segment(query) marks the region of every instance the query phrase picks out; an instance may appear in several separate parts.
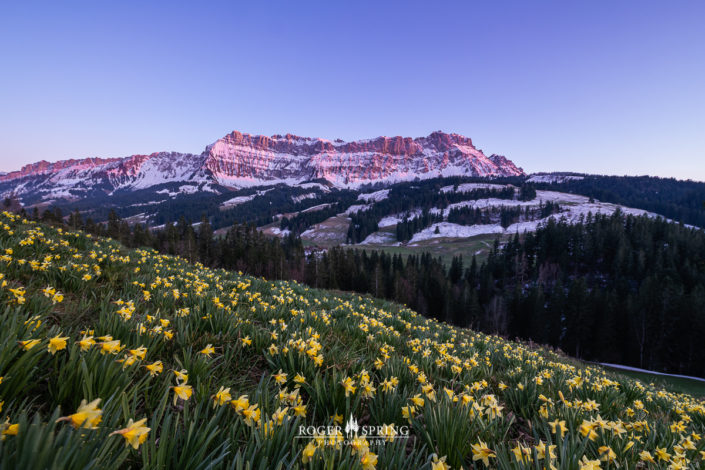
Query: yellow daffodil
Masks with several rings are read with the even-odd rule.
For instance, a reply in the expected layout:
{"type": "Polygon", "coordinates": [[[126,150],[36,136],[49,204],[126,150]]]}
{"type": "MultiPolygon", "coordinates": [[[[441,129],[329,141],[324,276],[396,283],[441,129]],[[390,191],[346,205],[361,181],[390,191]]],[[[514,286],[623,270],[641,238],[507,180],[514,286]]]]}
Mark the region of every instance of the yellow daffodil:
{"type": "Polygon", "coordinates": [[[98,409],[98,405],[102,399],[99,398],[88,403],[85,399],[81,401],[80,405],[75,413],[68,416],[59,418],[56,422],[63,421],[70,421],[73,427],[77,428],[84,427],[91,429],[96,429],[102,418],[102,410],[98,409]]]}
{"type": "Polygon", "coordinates": [[[68,337],[62,337],[58,336],[53,337],[49,339],[48,347],[48,351],[53,355],[58,351],[62,350],[66,348],[67,344],[68,337]]]}
{"type": "Polygon", "coordinates": [[[136,450],[140,445],[146,441],[150,428],[145,426],[144,425],[148,419],[144,418],[136,422],[131,419],[128,421],[127,427],[113,432],[109,435],[120,435],[125,439],[126,445],[130,445],[136,450]]]}

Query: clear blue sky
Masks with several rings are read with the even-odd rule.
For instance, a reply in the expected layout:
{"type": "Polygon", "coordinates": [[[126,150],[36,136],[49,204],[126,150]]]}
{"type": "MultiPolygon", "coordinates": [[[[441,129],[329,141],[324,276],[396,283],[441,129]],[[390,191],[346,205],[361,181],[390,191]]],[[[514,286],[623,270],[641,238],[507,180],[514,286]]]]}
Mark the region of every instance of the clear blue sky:
{"type": "Polygon", "coordinates": [[[0,11],[0,170],[12,170],[28,162],[92,156],[112,157],[166,150],[195,152],[234,129],[268,135],[287,132],[314,137],[353,139],[387,135],[422,136],[438,129],[468,135],[484,152],[504,154],[528,171],[565,170],[614,174],[648,174],[705,180],[705,1],[622,1],[344,2],[161,2],[142,1],[36,2],[3,2],[0,11]]]}

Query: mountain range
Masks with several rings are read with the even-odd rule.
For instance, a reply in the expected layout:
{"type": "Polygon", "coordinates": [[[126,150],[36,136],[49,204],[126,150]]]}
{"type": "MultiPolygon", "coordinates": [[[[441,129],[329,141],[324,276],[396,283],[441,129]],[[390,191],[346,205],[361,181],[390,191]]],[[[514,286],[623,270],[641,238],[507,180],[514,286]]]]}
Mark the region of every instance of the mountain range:
{"type": "Polygon", "coordinates": [[[436,131],[425,137],[382,137],[348,142],[296,136],[291,134],[267,136],[250,134],[234,131],[206,147],[201,154],[162,152],[118,158],[92,158],[64,160],[53,163],[45,161],[29,164],[18,170],[0,175],[0,197],[13,195],[26,205],[59,200],[77,200],[100,195],[111,195],[177,183],[179,193],[212,192],[221,194],[222,190],[281,184],[294,184],[323,178],[336,188],[356,188],[369,183],[386,183],[452,176],[496,177],[524,175],[524,171],[504,156],[492,154],[488,156],[474,146],[470,138],[458,134],[436,131]]]}

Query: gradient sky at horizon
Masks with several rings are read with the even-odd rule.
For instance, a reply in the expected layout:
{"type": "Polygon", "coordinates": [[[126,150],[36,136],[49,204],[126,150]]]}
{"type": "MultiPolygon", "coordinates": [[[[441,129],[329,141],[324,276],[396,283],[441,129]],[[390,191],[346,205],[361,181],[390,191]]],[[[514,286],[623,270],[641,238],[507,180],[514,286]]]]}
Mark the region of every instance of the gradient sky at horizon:
{"type": "Polygon", "coordinates": [[[573,171],[608,174],[645,174],[705,180],[705,1],[639,1],[351,2],[95,2],[4,2],[0,8],[0,170],[14,170],[34,161],[89,157],[116,157],[167,150],[195,153],[232,130],[269,135],[280,133],[348,140],[386,135],[423,136],[435,130],[465,134],[484,152],[503,154],[528,171],[573,171]]]}

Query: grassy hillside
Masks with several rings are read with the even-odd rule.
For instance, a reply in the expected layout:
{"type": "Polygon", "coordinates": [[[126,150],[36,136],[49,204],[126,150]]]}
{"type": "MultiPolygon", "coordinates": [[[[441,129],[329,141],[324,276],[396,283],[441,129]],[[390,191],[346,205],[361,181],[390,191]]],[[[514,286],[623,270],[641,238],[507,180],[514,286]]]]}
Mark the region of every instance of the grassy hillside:
{"type": "Polygon", "coordinates": [[[546,468],[569,469],[624,468],[695,468],[703,464],[705,413],[703,403],[687,395],[678,395],[562,358],[552,353],[428,320],[401,306],[360,296],[317,291],[294,283],[272,282],[199,266],[149,250],[128,250],[113,241],[57,230],[5,213],[0,216],[1,316],[0,342],[1,412],[0,468],[367,468],[546,468]],[[334,431],[324,436],[299,436],[301,426],[343,425],[351,415],[362,425],[376,425],[382,442],[334,431]]]}

